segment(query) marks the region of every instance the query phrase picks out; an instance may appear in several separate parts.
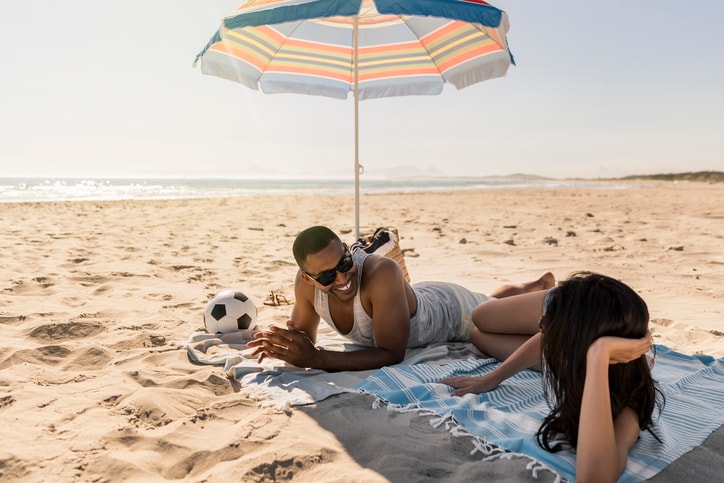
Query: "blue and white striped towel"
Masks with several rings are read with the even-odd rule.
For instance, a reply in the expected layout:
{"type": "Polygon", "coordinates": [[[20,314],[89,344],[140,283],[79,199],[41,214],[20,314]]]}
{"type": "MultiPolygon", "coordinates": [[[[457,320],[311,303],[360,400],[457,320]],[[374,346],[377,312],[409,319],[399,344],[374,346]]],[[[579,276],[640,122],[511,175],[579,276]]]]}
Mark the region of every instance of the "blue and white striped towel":
{"type": "MultiPolygon", "coordinates": [[[[573,480],[575,476],[575,455],[569,451],[549,453],[538,446],[535,435],[549,409],[542,393],[542,379],[540,374],[532,371],[524,371],[507,380],[496,390],[485,394],[450,397],[451,387],[435,382],[444,378],[459,375],[482,375],[494,369],[500,363],[494,359],[469,358],[446,364],[432,364],[400,365],[384,368],[373,373],[355,387],[359,390],[373,394],[400,410],[418,410],[441,416],[438,422],[452,422],[455,433],[472,436],[478,448],[494,458],[508,453],[526,456],[565,479],[573,480]]],[[[654,476],[674,460],[703,442],[710,434],[724,423],[724,358],[715,359],[709,356],[691,356],[678,353],[664,346],[656,346],[656,362],[653,373],[666,397],[665,408],[655,423],[654,431],[662,442],[658,442],[651,434],[645,431],[629,453],[628,465],[620,480],[624,482],[639,481],[654,476]]]]}

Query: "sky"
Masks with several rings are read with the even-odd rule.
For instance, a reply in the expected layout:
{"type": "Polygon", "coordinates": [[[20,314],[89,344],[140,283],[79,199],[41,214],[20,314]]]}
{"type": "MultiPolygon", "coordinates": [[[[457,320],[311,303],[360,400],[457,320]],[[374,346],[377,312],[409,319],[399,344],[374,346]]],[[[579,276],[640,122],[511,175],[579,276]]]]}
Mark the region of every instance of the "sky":
{"type": "MultiPolygon", "coordinates": [[[[511,27],[507,38],[517,65],[510,68],[507,75],[459,90],[447,85],[440,96],[416,96],[365,100],[360,103],[360,162],[370,176],[399,166],[411,173],[424,172],[450,176],[484,176],[522,173],[558,178],[589,178],[724,169],[724,1],[622,0],[595,2],[576,0],[490,0],[508,13],[511,27]]],[[[87,177],[352,176],[354,160],[353,101],[292,94],[267,95],[230,81],[203,74],[191,63],[218,27],[222,17],[243,2],[224,0],[127,0],[121,3],[92,0],[0,0],[0,177],[87,177]]]]}

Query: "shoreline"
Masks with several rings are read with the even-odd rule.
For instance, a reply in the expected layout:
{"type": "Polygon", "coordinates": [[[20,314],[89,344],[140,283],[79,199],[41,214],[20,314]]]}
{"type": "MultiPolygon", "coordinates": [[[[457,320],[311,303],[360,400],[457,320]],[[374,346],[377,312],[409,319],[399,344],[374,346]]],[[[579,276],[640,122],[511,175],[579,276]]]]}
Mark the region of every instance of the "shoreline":
{"type": "MultiPolygon", "coordinates": [[[[316,179],[212,178],[42,178],[0,178],[0,204],[23,202],[82,201],[105,201],[225,198],[264,195],[324,194],[353,196],[354,182],[345,178],[316,179]]],[[[447,192],[511,189],[603,189],[638,187],[642,188],[658,182],[675,184],[693,182],[716,184],[711,181],[660,181],[638,177],[634,179],[558,179],[524,175],[477,177],[419,177],[406,179],[367,178],[360,181],[360,195],[447,192]]],[[[699,176],[699,172],[686,177],[699,176]]]]}

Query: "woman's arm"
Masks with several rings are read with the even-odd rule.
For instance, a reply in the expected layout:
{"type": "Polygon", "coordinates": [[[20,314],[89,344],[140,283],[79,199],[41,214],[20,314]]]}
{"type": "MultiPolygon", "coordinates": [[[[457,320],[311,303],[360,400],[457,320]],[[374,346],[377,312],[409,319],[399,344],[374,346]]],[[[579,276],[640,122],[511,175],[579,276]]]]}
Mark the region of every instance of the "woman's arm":
{"type": "Polygon", "coordinates": [[[445,379],[439,382],[457,388],[450,394],[454,396],[461,396],[468,393],[476,393],[487,392],[496,389],[501,382],[515,374],[525,369],[534,368],[540,368],[541,350],[540,332],[528,339],[499,366],[491,372],[483,376],[472,377],[470,376],[462,376],[445,379]]]}
{"type": "Polygon", "coordinates": [[[626,408],[617,416],[615,422],[611,417],[611,408],[608,375],[608,364],[623,363],[636,359],[646,352],[650,346],[650,334],[647,334],[643,339],[629,339],[613,337],[603,337],[596,340],[588,349],[586,371],[579,424],[576,463],[576,480],[580,482],[593,481],[616,481],[625,468],[629,450],[636,440],[640,431],[638,417],[632,409],[626,408]]]}

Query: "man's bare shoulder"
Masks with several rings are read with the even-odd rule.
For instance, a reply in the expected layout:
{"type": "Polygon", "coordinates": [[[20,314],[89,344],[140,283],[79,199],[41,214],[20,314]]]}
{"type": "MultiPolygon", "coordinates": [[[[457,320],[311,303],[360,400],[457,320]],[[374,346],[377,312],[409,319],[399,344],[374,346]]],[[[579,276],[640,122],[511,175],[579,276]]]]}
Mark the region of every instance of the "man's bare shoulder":
{"type": "Polygon", "coordinates": [[[397,266],[397,263],[392,259],[388,257],[383,256],[374,254],[369,254],[365,260],[365,268],[369,267],[373,268],[382,267],[393,266],[397,266]]]}
{"type": "Polygon", "coordinates": [[[367,282],[374,281],[375,284],[379,283],[383,284],[390,283],[394,283],[399,279],[404,278],[400,266],[392,258],[371,254],[365,260],[363,272],[363,280],[366,280],[367,282]]]}

